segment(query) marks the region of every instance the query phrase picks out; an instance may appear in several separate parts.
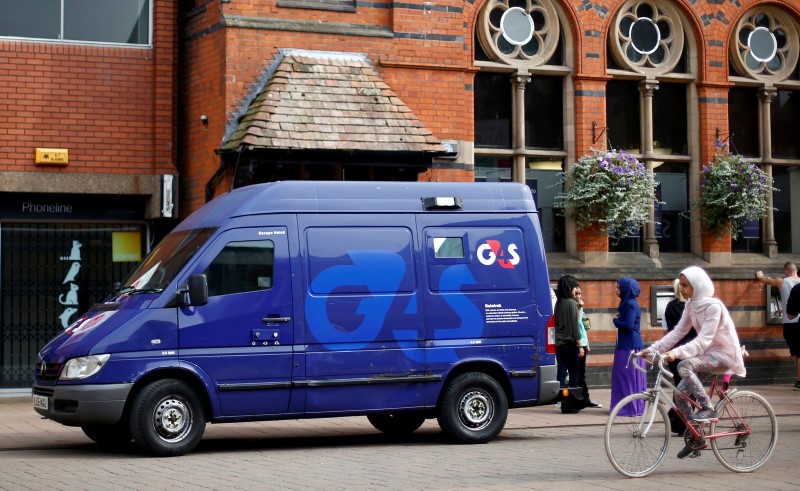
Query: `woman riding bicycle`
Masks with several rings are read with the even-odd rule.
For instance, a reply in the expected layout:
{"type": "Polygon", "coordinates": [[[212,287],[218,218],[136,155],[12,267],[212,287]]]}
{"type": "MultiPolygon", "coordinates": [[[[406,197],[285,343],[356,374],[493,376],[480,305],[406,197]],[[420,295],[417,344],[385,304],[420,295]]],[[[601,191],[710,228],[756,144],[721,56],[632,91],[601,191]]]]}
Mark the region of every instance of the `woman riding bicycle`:
{"type": "MultiPolygon", "coordinates": [[[[681,272],[679,279],[679,287],[684,298],[688,299],[681,319],[671,332],[645,350],[641,356],[647,356],[648,351],[654,350],[661,353],[665,350],[664,358],[668,362],[678,359],[683,359],[678,365],[678,371],[682,379],[677,387],[685,393],[692,395],[702,408],[692,415],[692,407],[689,402],[680,397],[675,397],[675,403],[687,419],[698,421],[716,420],[718,416],[711,404],[710,396],[706,392],[698,375],[712,373],[719,374],[730,372],[743,378],[746,374],[740,342],[730,315],[723,303],[719,299],[713,298],[714,288],[712,281],[704,270],[698,267],[689,267],[681,272]],[[686,345],[674,347],[689,331],[693,326],[698,336],[686,345]]],[[[690,455],[695,456],[694,452],[687,447],[678,453],[678,458],[684,458],[690,455]]]]}

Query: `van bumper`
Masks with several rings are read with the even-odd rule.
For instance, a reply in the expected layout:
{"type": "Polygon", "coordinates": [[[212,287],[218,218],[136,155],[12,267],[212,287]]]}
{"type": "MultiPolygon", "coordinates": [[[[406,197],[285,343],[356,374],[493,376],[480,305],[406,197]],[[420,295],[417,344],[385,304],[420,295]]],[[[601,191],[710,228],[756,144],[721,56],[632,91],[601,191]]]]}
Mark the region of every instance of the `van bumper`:
{"type": "Polygon", "coordinates": [[[555,400],[558,395],[560,387],[560,384],[557,379],[557,365],[543,365],[539,367],[539,397],[537,403],[537,405],[547,404],[555,400]]]}
{"type": "Polygon", "coordinates": [[[120,384],[49,386],[34,384],[32,392],[35,400],[38,396],[47,397],[47,409],[34,406],[35,411],[44,417],[58,422],[67,426],[109,425],[117,423],[121,419],[127,398],[133,386],[132,383],[120,384]]]}

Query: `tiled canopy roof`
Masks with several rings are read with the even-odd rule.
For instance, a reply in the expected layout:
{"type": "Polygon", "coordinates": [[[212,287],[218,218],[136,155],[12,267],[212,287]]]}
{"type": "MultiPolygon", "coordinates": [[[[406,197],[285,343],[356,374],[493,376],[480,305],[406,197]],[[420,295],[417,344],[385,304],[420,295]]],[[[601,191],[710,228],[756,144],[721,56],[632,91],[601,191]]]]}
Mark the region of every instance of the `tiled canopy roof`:
{"type": "Polygon", "coordinates": [[[252,101],[230,136],[223,142],[222,150],[234,151],[244,147],[267,149],[336,150],[419,152],[443,152],[443,146],[381,79],[364,56],[359,54],[293,50],[287,50],[266,83],[252,101]]]}

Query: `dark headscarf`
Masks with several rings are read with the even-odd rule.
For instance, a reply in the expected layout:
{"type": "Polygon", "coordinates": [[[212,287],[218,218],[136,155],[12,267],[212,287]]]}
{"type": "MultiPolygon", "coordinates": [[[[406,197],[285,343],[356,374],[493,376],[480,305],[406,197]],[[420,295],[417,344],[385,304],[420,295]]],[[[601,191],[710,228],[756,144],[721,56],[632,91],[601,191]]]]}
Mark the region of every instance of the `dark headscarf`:
{"type": "Polygon", "coordinates": [[[620,292],[620,301],[618,309],[619,312],[625,303],[638,297],[641,291],[637,281],[629,277],[623,277],[618,280],[618,284],[620,292]]]}

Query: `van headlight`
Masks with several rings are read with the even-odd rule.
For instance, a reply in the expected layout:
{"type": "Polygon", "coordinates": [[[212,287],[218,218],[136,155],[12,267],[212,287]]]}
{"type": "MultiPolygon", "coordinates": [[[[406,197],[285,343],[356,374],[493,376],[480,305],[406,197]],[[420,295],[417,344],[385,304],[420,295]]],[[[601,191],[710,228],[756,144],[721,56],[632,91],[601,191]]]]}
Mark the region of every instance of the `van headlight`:
{"type": "Polygon", "coordinates": [[[84,379],[97,373],[105,364],[110,357],[110,354],[102,354],[98,355],[91,355],[70,359],[64,366],[59,377],[60,380],[71,380],[84,379]]]}

